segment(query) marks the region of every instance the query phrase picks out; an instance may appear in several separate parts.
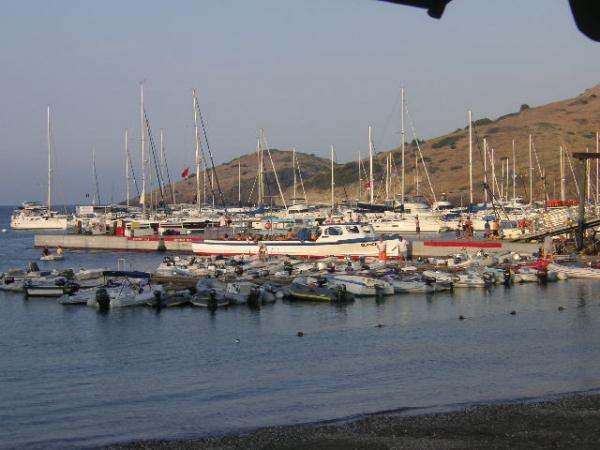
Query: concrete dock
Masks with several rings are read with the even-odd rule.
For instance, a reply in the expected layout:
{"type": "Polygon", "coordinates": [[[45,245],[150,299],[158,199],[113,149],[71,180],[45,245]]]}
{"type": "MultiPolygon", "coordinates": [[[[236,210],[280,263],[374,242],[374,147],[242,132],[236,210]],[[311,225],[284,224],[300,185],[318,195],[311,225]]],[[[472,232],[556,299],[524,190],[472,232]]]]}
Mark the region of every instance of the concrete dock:
{"type": "MultiPolygon", "coordinates": [[[[193,241],[201,238],[179,237],[131,237],[87,235],[36,235],[34,239],[34,246],[40,248],[44,247],[53,248],[60,246],[64,249],[120,251],[164,251],[182,253],[191,253],[191,245],[193,241]]],[[[422,239],[410,241],[409,254],[414,257],[443,257],[459,253],[475,253],[481,250],[489,254],[510,252],[527,253],[538,252],[539,244],[524,243],[509,241],[473,240],[475,241],[456,240],[422,239]]]]}

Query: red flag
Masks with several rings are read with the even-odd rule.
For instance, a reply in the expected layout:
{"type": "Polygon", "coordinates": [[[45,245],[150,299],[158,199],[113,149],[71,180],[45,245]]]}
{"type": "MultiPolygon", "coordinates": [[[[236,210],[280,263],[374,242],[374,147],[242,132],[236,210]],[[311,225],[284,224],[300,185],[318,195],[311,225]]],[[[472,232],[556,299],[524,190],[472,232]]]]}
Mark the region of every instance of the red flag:
{"type": "Polygon", "coordinates": [[[188,166],[187,168],[185,168],[181,174],[182,179],[183,178],[187,178],[189,176],[190,170],[188,166]]]}

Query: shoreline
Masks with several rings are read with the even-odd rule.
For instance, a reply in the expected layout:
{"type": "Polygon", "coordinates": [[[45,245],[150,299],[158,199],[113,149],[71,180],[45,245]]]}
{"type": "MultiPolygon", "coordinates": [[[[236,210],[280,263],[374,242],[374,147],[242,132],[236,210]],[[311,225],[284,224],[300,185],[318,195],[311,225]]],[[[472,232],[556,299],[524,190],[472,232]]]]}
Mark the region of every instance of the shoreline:
{"type": "MultiPolygon", "coordinates": [[[[418,412],[421,408],[379,412],[353,418],[341,419],[309,424],[269,427],[216,437],[203,437],[191,439],[145,440],[120,443],[103,447],[110,450],[161,449],[175,450],[192,449],[217,450],[250,449],[281,449],[290,450],[311,449],[326,450],[359,449],[433,449],[478,448],[495,449],[518,448],[564,448],[593,449],[600,448],[600,394],[597,390],[549,396],[544,398],[462,405],[448,405],[446,412],[418,412]]],[[[440,406],[423,410],[444,408],[440,406]]]]}

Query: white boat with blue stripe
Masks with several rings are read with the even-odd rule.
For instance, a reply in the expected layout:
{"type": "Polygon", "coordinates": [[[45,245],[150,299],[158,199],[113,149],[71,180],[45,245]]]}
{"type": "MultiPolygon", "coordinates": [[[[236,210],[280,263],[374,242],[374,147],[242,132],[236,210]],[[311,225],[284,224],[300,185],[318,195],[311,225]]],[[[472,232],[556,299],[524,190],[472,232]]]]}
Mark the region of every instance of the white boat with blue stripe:
{"type": "MultiPolygon", "coordinates": [[[[343,258],[378,257],[378,237],[375,233],[372,226],[368,224],[350,223],[324,225],[308,229],[304,228],[299,231],[296,239],[277,240],[271,237],[265,240],[258,241],[246,240],[205,240],[192,243],[193,253],[197,255],[222,255],[226,256],[245,255],[258,255],[262,253],[269,256],[288,256],[312,258],[320,258],[332,256],[343,258]]],[[[398,239],[394,237],[385,237],[387,257],[392,258],[398,257],[397,247],[398,239]]]]}

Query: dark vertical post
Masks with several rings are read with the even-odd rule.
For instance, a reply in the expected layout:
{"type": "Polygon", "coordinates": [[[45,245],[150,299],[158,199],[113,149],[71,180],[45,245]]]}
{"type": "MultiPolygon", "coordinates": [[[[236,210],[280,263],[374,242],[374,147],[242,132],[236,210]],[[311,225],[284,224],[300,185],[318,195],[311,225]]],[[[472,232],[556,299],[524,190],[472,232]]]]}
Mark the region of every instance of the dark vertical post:
{"type": "Polygon", "coordinates": [[[580,159],[581,169],[582,174],[579,193],[578,217],[577,221],[576,244],[578,252],[582,250],[584,245],[584,235],[585,209],[587,177],[587,159],[580,159]]]}

